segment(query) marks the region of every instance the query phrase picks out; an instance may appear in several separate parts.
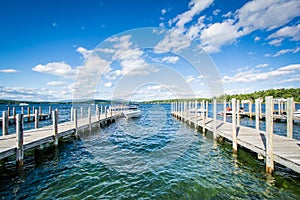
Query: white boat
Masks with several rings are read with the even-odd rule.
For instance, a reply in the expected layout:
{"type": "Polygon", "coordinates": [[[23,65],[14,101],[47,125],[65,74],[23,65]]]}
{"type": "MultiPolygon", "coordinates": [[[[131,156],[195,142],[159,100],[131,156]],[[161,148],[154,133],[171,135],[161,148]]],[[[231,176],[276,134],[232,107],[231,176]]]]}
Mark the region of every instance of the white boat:
{"type": "Polygon", "coordinates": [[[298,109],[298,110],[294,112],[294,118],[300,118],[300,109],[298,109]]]}
{"type": "Polygon", "coordinates": [[[30,104],[26,103],[21,103],[18,105],[23,106],[28,106],[30,104]]]}
{"type": "Polygon", "coordinates": [[[123,113],[126,119],[135,118],[137,118],[141,116],[141,111],[139,110],[137,105],[132,105],[128,106],[128,109],[124,110],[123,113]]]}

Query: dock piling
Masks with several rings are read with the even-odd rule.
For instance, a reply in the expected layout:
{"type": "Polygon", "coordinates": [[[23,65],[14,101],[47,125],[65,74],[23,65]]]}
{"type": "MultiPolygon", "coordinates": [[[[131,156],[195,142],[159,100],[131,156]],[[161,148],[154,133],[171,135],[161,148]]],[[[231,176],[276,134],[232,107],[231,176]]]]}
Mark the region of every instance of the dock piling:
{"type": "Polygon", "coordinates": [[[35,110],[35,128],[36,130],[39,126],[39,112],[36,108],[35,110]]]}
{"type": "Polygon", "coordinates": [[[8,115],[7,111],[3,111],[2,114],[2,135],[8,135],[8,115]]]}
{"type": "Polygon", "coordinates": [[[78,133],[77,130],[78,126],[78,122],[77,109],[74,109],[74,125],[75,133],[75,137],[78,137],[78,133]]]}
{"type": "Polygon", "coordinates": [[[19,166],[22,166],[23,164],[24,153],[23,144],[24,137],[23,136],[23,114],[17,114],[16,117],[16,134],[17,136],[16,141],[17,145],[16,143],[17,148],[16,153],[16,161],[19,166]]]}
{"type": "Polygon", "coordinates": [[[266,99],[266,172],[268,173],[272,173],[274,170],[274,164],[273,147],[273,107],[273,101],[272,103],[273,97],[271,96],[267,96],[266,99]]]}
{"type": "Polygon", "coordinates": [[[213,131],[213,137],[215,141],[217,138],[217,127],[216,129],[217,125],[217,107],[216,98],[214,98],[213,101],[213,122],[214,126],[213,131]]]}
{"type": "Polygon", "coordinates": [[[259,131],[260,127],[259,129],[259,118],[260,112],[259,114],[260,108],[260,99],[255,99],[255,118],[256,124],[255,122],[256,125],[255,126],[257,131],[259,131]]]}
{"type": "Polygon", "coordinates": [[[287,110],[286,108],[287,112],[287,137],[289,138],[293,138],[293,103],[294,105],[293,100],[293,98],[288,98],[287,101],[287,110]]]}
{"type": "Polygon", "coordinates": [[[232,100],[232,141],[233,153],[236,154],[237,152],[237,133],[236,118],[236,100],[234,97],[232,100]]]}
{"type": "Polygon", "coordinates": [[[89,130],[91,133],[92,129],[91,118],[91,108],[89,105],[88,110],[88,118],[89,130]]]}
{"type": "Polygon", "coordinates": [[[58,145],[58,111],[57,109],[54,111],[52,111],[53,121],[53,129],[54,141],[54,145],[58,145]]]}

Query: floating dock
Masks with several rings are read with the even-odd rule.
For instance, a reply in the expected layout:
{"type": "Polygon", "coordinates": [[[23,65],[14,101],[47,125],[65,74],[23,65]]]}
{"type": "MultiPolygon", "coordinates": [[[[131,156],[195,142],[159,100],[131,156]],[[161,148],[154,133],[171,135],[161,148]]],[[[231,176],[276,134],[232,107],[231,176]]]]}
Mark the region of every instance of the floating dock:
{"type": "Polygon", "coordinates": [[[77,109],[72,109],[72,114],[71,121],[59,124],[58,123],[58,111],[52,111],[53,125],[29,130],[23,132],[23,114],[16,114],[16,133],[2,136],[0,136],[0,159],[6,158],[10,156],[16,155],[16,159],[18,164],[23,164],[24,155],[24,151],[30,149],[39,147],[41,145],[48,143],[58,144],[58,139],[65,136],[69,135],[73,135],[77,136],[79,131],[87,130],[92,131],[92,127],[100,127],[108,124],[114,121],[121,116],[121,112],[108,112],[105,107],[105,111],[102,115],[102,108],[101,112],[97,111],[95,116],[91,116],[91,110],[89,107],[88,112],[88,117],[84,118],[78,119],[77,113],[77,109]]]}
{"type": "MultiPolygon", "coordinates": [[[[192,109],[198,109],[198,102],[176,102],[171,105],[172,115],[178,119],[189,124],[197,129],[202,129],[203,134],[209,131],[213,133],[214,139],[225,138],[232,142],[233,150],[236,154],[239,145],[253,152],[257,153],[259,157],[265,157],[266,163],[266,171],[272,173],[274,169],[274,162],[282,165],[300,174],[300,141],[292,138],[289,132],[292,132],[292,123],[290,118],[287,126],[288,128],[287,133],[288,137],[273,134],[273,111],[272,103],[268,102],[268,107],[265,115],[266,121],[266,131],[259,130],[260,127],[252,128],[240,126],[238,122],[239,118],[237,115],[232,115],[232,123],[226,122],[226,116],[223,121],[216,119],[216,102],[214,102],[213,113],[213,118],[209,118],[207,114],[201,114],[189,111],[192,109]]],[[[205,104],[203,101],[200,107],[204,111],[201,113],[205,113],[205,104]]],[[[260,114],[256,111],[257,123],[260,114]]],[[[235,107],[235,98],[233,102],[235,107]]],[[[235,109],[232,113],[236,113],[235,109]]]]}

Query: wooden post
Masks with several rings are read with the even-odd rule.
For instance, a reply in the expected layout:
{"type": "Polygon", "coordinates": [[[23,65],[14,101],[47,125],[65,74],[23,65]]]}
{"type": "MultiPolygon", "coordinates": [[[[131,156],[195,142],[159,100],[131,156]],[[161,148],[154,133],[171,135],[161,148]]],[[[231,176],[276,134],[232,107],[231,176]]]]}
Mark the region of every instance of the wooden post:
{"type": "Polygon", "coordinates": [[[217,123],[217,107],[216,98],[214,98],[213,101],[213,127],[214,125],[213,130],[213,137],[216,141],[217,137],[217,132],[216,128],[217,124],[216,121],[217,123]]]}
{"type": "Polygon", "coordinates": [[[260,98],[259,99],[259,118],[262,119],[262,108],[261,104],[263,100],[260,98]]]}
{"type": "Polygon", "coordinates": [[[287,115],[287,137],[289,138],[293,138],[293,116],[294,118],[293,109],[293,98],[288,98],[287,101],[287,109],[286,107],[287,115]]]}
{"type": "Polygon", "coordinates": [[[190,100],[188,103],[188,117],[189,119],[188,124],[191,125],[191,114],[192,104],[190,100]]]}
{"type": "Polygon", "coordinates": [[[98,103],[96,106],[96,115],[99,122],[100,119],[99,110],[98,103]]]}
{"type": "Polygon", "coordinates": [[[272,173],[274,170],[274,163],[273,146],[273,101],[272,103],[273,97],[271,96],[267,96],[266,99],[266,172],[268,173],[272,173]]]}
{"type": "Polygon", "coordinates": [[[208,101],[206,101],[206,118],[208,118],[208,101]]]}
{"type": "Polygon", "coordinates": [[[53,118],[52,117],[52,109],[50,105],[48,111],[49,119],[53,118]]]}
{"type": "Polygon", "coordinates": [[[240,100],[237,100],[236,105],[237,103],[236,109],[237,107],[236,111],[237,115],[237,126],[240,126],[240,100]]]}
{"type": "Polygon", "coordinates": [[[21,110],[21,115],[22,113],[24,117],[24,107],[22,105],[21,110]]]}
{"type": "Polygon", "coordinates": [[[8,107],[7,110],[8,118],[10,115],[10,107],[8,107]]]}
{"type": "Polygon", "coordinates": [[[194,104],[195,114],[194,112],[195,115],[194,128],[197,129],[198,124],[197,120],[198,122],[198,102],[196,99],[194,104]]]}
{"type": "Polygon", "coordinates": [[[54,141],[54,145],[58,145],[58,111],[57,109],[53,111],[52,110],[53,125],[53,129],[54,141]]]}
{"type": "Polygon", "coordinates": [[[75,133],[75,137],[78,137],[78,133],[77,130],[78,126],[78,122],[77,109],[74,109],[74,125],[75,133]]]}
{"type": "Polygon", "coordinates": [[[236,100],[234,97],[232,100],[232,141],[233,153],[236,154],[237,152],[237,133],[236,118],[236,100]]]}
{"type": "Polygon", "coordinates": [[[99,121],[101,120],[101,115],[103,112],[103,108],[101,104],[100,112],[100,116],[99,121]]]}
{"type": "Polygon", "coordinates": [[[7,111],[3,111],[2,114],[2,135],[8,135],[8,116],[7,111]]]}
{"type": "Polygon", "coordinates": [[[42,108],[43,107],[39,106],[39,119],[41,119],[40,115],[42,115],[42,108]]]}
{"type": "Polygon", "coordinates": [[[89,129],[90,133],[92,130],[91,117],[91,107],[88,107],[88,117],[89,129]]]}
{"type": "Polygon", "coordinates": [[[16,153],[16,161],[19,166],[23,165],[24,154],[23,143],[24,138],[23,135],[23,114],[17,114],[16,119],[16,144],[17,148],[16,153]]]}
{"type": "Polygon", "coordinates": [[[75,108],[71,107],[70,120],[71,121],[73,121],[74,109],[75,108]]]}
{"type": "Polygon", "coordinates": [[[226,122],[226,106],[227,108],[226,104],[226,100],[224,100],[223,105],[223,110],[224,108],[223,115],[223,121],[226,122]]]}
{"type": "Polygon", "coordinates": [[[80,110],[80,118],[83,119],[83,107],[81,107],[80,110]]]}
{"type": "Polygon", "coordinates": [[[36,130],[39,126],[39,112],[36,108],[35,110],[35,128],[36,130]]]}
{"type": "Polygon", "coordinates": [[[17,108],[13,107],[13,115],[14,123],[16,123],[16,109],[17,108]]]}
{"type": "Polygon", "coordinates": [[[202,100],[202,110],[201,114],[202,118],[202,133],[205,134],[206,127],[205,126],[205,102],[206,101],[202,100]]]}
{"type": "Polygon", "coordinates": [[[250,100],[249,105],[249,117],[252,118],[252,102],[250,100]]]}
{"type": "Polygon", "coordinates": [[[259,132],[260,128],[259,127],[259,115],[260,107],[259,109],[260,105],[260,99],[255,99],[255,116],[256,126],[255,126],[257,131],[259,132]]]}
{"type": "Polygon", "coordinates": [[[28,122],[30,122],[31,121],[30,116],[30,106],[27,107],[27,108],[28,122]]]}

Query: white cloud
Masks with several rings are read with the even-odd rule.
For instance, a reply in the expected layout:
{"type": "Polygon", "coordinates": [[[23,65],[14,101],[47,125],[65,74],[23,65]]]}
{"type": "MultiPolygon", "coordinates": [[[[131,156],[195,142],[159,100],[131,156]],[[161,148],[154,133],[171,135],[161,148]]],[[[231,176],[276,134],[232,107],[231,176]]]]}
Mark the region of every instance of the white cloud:
{"type": "Polygon", "coordinates": [[[48,82],[47,85],[50,86],[64,86],[66,83],[63,81],[51,81],[53,82],[48,82]]]}
{"type": "Polygon", "coordinates": [[[23,100],[34,101],[56,101],[64,99],[71,99],[71,92],[68,90],[51,90],[44,88],[35,88],[15,87],[8,87],[0,86],[0,99],[7,99],[20,100],[25,101],[23,100]]]}
{"type": "Polygon", "coordinates": [[[162,62],[171,63],[172,64],[176,64],[178,62],[179,58],[180,57],[174,56],[166,56],[168,57],[164,57],[162,60],[162,62]]]}
{"type": "Polygon", "coordinates": [[[217,9],[213,11],[213,15],[217,15],[222,11],[219,9],[217,9]]]}
{"type": "MultiPolygon", "coordinates": [[[[191,0],[189,4],[189,10],[183,13],[179,14],[174,18],[168,21],[169,25],[170,26],[175,23],[175,27],[168,31],[164,38],[155,46],[154,50],[156,53],[160,53],[170,51],[178,52],[182,49],[189,47],[191,42],[189,37],[186,37],[186,35],[184,35],[187,30],[185,27],[186,24],[190,22],[193,18],[195,16],[208,7],[213,3],[213,0],[204,0],[200,1],[196,0],[191,0]]],[[[196,29],[193,30],[196,31],[196,29]]]]}
{"type": "Polygon", "coordinates": [[[39,72],[63,77],[68,78],[74,78],[78,70],[72,69],[72,67],[64,62],[54,62],[44,65],[40,64],[36,66],[31,70],[39,72]]]}
{"type": "Polygon", "coordinates": [[[283,39],[273,39],[275,40],[271,40],[268,44],[275,46],[280,46],[283,39]]]}
{"type": "Polygon", "coordinates": [[[251,69],[247,71],[238,72],[233,76],[224,76],[223,78],[223,82],[226,83],[237,83],[235,82],[247,83],[267,80],[274,81],[274,79],[279,77],[283,77],[286,79],[288,75],[293,75],[300,72],[300,64],[290,64],[292,65],[285,66],[271,71],[265,72],[255,69],[251,69]]]}
{"type": "Polygon", "coordinates": [[[238,31],[238,27],[233,24],[235,22],[232,20],[227,20],[221,23],[215,23],[202,30],[200,37],[201,43],[204,50],[210,53],[217,52],[219,52],[221,47],[222,46],[226,44],[230,44],[234,42],[236,38],[242,36],[242,32],[238,31]]]}
{"type": "Polygon", "coordinates": [[[82,55],[85,60],[93,51],[92,50],[88,50],[82,47],[79,47],[75,50],[82,55]]]}
{"type": "Polygon", "coordinates": [[[166,9],[162,9],[161,12],[162,16],[163,15],[168,11],[166,9]]]}
{"type": "Polygon", "coordinates": [[[194,16],[198,14],[205,9],[210,6],[213,2],[213,0],[204,0],[200,1],[196,0],[191,0],[189,4],[189,10],[183,13],[178,15],[170,21],[170,23],[174,23],[177,22],[176,25],[177,29],[182,30],[182,29],[186,23],[190,22],[194,16]]]}
{"type": "Polygon", "coordinates": [[[109,88],[113,86],[112,82],[108,82],[104,84],[104,86],[109,88]]]}
{"type": "Polygon", "coordinates": [[[285,49],[279,50],[279,51],[275,53],[273,57],[277,57],[284,54],[289,53],[298,53],[300,51],[300,47],[295,47],[297,48],[289,49],[285,49]]]}
{"type": "Polygon", "coordinates": [[[259,64],[254,67],[257,68],[264,68],[270,65],[266,63],[263,64],[259,64]]]}
{"type": "Polygon", "coordinates": [[[12,69],[2,69],[1,68],[0,73],[14,73],[18,72],[18,70],[12,69]]]}
{"type": "Polygon", "coordinates": [[[233,14],[230,10],[229,12],[221,16],[227,18],[228,18],[232,16],[233,14]]]}
{"type": "Polygon", "coordinates": [[[290,38],[294,41],[299,41],[300,39],[300,24],[293,26],[287,26],[282,28],[269,36],[268,39],[277,38],[283,38],[281,37],[286,38],[284,37],[290,38]]]}
{"type": "Polygon", "coordinates": [[[190,75],[186,77],[186,81],[189,83],[190,83],[196,80],[193,75],[190,75]]]}
{"type": "Polygon", "coordinates": [[[284,0],[254,0],[245,4],[242,8],[238,10],[237,15],[238,21],[238,25],[243,28],[243,32],[248,33],[258,29],[265,30],[263,29],[271,30],[286,24],[292,19],[300,14],[299,12],[300,6],[300,1],[296,0],[282,1],[284,0]]]}
{"type": "Polygon", "coordinates": [[[255,43],[256,42],[259,41],[261,38],[257,36],[254,38],[255,43]]]}

